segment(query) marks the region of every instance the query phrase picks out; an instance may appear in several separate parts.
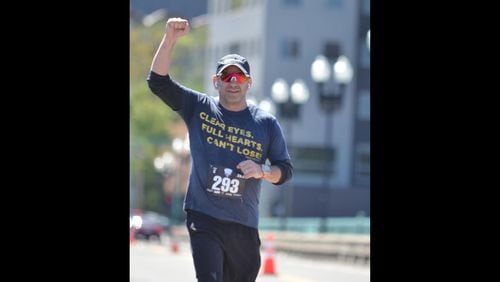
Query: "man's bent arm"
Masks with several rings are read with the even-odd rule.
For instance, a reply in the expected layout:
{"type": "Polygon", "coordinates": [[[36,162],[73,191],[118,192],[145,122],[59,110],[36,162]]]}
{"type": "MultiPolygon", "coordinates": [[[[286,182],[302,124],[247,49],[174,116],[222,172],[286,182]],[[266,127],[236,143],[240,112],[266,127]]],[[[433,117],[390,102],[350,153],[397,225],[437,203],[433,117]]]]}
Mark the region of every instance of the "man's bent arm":
{"type": "MultiPolygon", "coordinates": [[[[274,169],[272,168],[276,167],[279,172],[279,176],[277,179],[275,178],[269,180],[275,185],[280,185],[284,183],[289,181],[292,178],[293,174],[293,167],[290,160],[285,160],[281,161],[275,161],[271,167],[271,170],[273,173],[274,169]]],[[[272,172],[271,175],[273,175],[272,172]]]]}

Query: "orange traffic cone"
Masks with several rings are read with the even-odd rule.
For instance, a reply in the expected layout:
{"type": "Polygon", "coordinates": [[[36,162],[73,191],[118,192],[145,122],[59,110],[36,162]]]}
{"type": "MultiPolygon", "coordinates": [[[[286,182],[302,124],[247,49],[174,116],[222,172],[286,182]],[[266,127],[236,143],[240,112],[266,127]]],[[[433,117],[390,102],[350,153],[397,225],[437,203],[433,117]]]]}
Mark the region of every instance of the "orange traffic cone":
{"type": "Polygon", "coordinates": [[[131,227],[133,228],[130,228],[130,244],[135,244],[135,228],[131,227]]]}
{"type": "Polygon", "coordinates": [[[274,240],[274,236],[271,232],[266,238],[266,240],[264,243],[264,261],[262,270],[262,274],[276,275],[275,264],[275,257],[274,240]]]}
{"type": "Polygon", "coordinates": [[[175,236],[171,236],[170,239],[170,248],[172,253],[178,253],[179,251],[179,245],[177,241],[174,237],[175,236]]]}

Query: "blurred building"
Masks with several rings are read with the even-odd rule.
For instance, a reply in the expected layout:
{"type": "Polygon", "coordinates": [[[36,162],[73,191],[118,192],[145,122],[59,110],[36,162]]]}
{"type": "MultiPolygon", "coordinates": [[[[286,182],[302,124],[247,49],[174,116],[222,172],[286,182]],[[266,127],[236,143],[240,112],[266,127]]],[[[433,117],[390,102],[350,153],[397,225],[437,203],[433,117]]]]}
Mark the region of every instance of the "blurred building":
{"type": "Polygon", "coordinates": [[[168,11],[173,14],[186,18],[190,19],[197,16],[203,15],[207,13],[207,0],[184,0],[180,1],[162,0],[130,0],[130,6],[131,14],[135,14],[139,16],[144,16],[153,12],[160,9],[164,9],[168,11]]]}
{"type": "MultiPolygon", "coordinates": [[[[366,36],[370,26],[370,0],[317,0],[313,1],[297,0],[208,0],[208,35],[205,90],[212,95],[217,95],[211,83],[211,76],[214,72],[216,60],[228,53],[239,53],[249,59],[254,83],[249,94],[255,100],[271,99],[271,87],[276,78],[283,78],[291,85],[295,79],[304,79],[310,93],[310,98],[300,109],[300,116],[295,120],[279,119],[286,135],[296,172],[293,180],[286,189],[290,191],[285,197],[281,189],[272,189],[271,184],[264,184],[261,197],[261,216],[270,216],[283,211],[284,205],[288,206],[287,215],[292,216],[353,216],[362,211],[366,215],[370,215],[370,59],[366,36]],[[332,140],[333,152],[327,150],[325,144],[325,124],[327,120],[320,108],[317,87],[311,77],[311,65],[318,53],[333,58],[343,54],[348,57],[353,67],[354,75],[351,83],[347,86],[341,108],[333,115],[332,140]],[[325,186],[325,165],[330,168],[331,174],[325,186]]],[[[325,88],[334,87],[334,82],[325,84],[325,88]]]]}

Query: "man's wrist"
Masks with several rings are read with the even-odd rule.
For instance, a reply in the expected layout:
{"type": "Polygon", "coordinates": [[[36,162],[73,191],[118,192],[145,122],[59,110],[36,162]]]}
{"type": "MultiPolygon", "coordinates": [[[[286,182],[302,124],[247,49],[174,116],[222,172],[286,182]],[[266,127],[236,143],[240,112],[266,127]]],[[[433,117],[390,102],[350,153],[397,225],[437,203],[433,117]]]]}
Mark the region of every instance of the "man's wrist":
{"type": "Polygon", "coordinates": [[[269,165],[263,164],[261,166],[262,175],[261,173],[261,178],[265,178],[265,177],[270,175],[271,173],[271,167],[269,165]]]}

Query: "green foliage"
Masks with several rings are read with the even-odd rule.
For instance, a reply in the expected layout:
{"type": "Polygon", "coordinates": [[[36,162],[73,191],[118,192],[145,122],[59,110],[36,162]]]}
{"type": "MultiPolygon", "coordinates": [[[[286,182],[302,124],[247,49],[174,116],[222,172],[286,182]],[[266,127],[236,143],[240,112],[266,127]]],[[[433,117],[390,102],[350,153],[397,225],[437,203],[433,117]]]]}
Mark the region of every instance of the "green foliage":
{"type": "MultiPolygon", "coordinates": [[[[205,67],[205,56],[204,58],[206,35],[206,27],[200,27],[202,28],[192,29],[188,35],[180,39],[176,44],[172,63],[171,76],[184,85],[198,91],[204,92],[203,82],[205,67]]],[[[215,62],[214,64],[214,71],[215,69],[215,62]]]]}
{"type": "Polygon", "coordinates": [[[169,138],[167,128],[170,122],[175,119],[175,113],[168,108],[158,97],[151,93],[146,83],[142,82],[131,86],[131,97],[130,114],[133,131],[135,135],[146,137],[151,141],[160,140],[167,138],[169,138]]]}
{"type": "MultiPolygon", "coordinates": [[[[130,34],[130,144],[130,157],[131,189],[138,191],[137,180],[142,183],[142,194],[139,198],[143,200],[134,207],[147,210],[162,211],[162,201],[163,197],[162,184],[162,176],[154,170],[153,159],[166,150],[170,150],[172,141],[169,130],[173,123],[182,122],[177,114],[152,93],[147,85],[146,79],[150,69],[152,59],[164,34],[166,19],[150,27],[136,26],[131,27],[130,34]]],[[[173,55],[170,73],[173,78],[186,86],[199,91],[203,91],[204,60],[204,54],[206,38],[206,27],[192,29],[190,33],[182,38],[177,42],[173,55]]]]}

